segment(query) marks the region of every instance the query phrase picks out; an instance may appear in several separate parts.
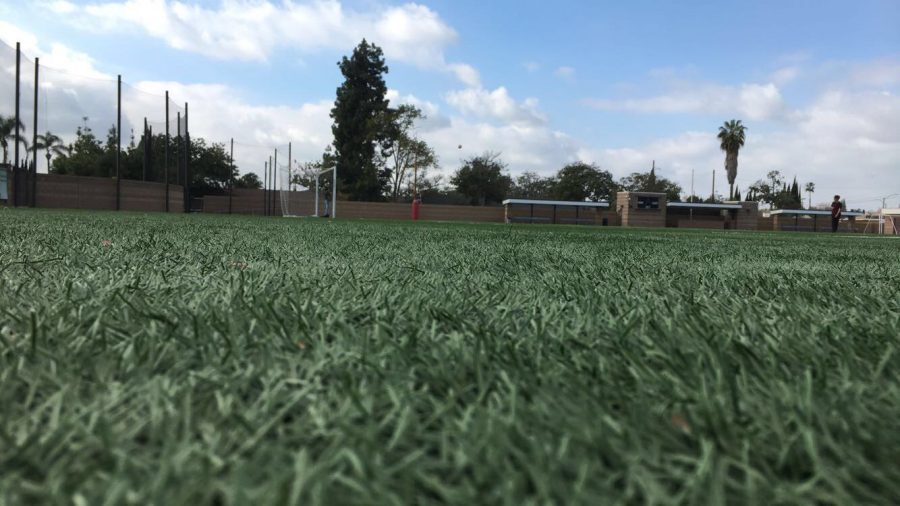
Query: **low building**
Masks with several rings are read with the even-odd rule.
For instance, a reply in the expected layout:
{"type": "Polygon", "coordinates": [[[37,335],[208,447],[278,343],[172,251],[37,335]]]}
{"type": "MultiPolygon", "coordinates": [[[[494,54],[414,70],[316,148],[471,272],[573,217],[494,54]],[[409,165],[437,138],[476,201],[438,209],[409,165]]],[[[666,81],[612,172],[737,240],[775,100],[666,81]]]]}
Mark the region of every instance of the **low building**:
{"type": "Polygon", "coordinates": [[[692,203],[688,202],[668,202],[664,193],[638,192],[618,192],[617,197],[616,209],[623,226],[651,227],[692,228],[731,230],[757,230],[759,214],[757,202],[692,203]]]}

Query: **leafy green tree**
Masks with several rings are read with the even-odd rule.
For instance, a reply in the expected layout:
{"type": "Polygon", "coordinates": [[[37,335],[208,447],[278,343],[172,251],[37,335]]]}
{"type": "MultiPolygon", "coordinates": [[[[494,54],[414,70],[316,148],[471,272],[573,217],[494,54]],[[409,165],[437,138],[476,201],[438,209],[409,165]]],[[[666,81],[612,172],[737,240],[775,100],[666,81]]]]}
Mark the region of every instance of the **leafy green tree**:
{"type": "Polygon", "coordinates": [[[546,199],[553,198],[553,190],[556,183],[555,179],[551,177],[545,178],[534,172],[530,172],[526,171],[517,177],[509,194],[515,198],[532,199],[546,199]]]}
{"type": "Polygon", "coordinates": [[[350,58],[344,57],[338,65],[345,80],[337,90],[335,104],[331,112],[335,154],[339,180],[343,190],[351,200],[380,200],[388,187],[390,174],[387,169],[379,169],[376,164],[376,150],[388,151],[391,147],[389,137],[384,127],[384,120],[388,112],[387,87],[383,76],[389,71],[380,48],[363,40],[354,50],[350,58]]]}
{"type": "Polygon", "coordinates": [[[412,184],[417,182],[408,180],[417,179],[420,175],[423,180],[429,168],[437,167],[437,157],[433,149],[424,141],[415,137],[412,131],[417,121],[427,118],[419,109],[411,105],[404,104],[395,109],[388,109],[383,123],[383,127],[389,140],[390,148],[384,152],[375,154],[382,172],[390,173],[390,198],[396,202],[408,196],[413,192],[412,184]]]}
{"type": "Polygon", "coordinates": [[[775,192],[778,187],[783,184],[783,180],[780,171],[776,170],[768,171],[766,178],[771,183],[769,187],[771,192],[775,192]]]}
{"type": "Polygon", "coordinates": [[[650,172],[644,173],[635,172],[628,176],[621,179],[620,184],[621,188],[627,191],[638,192],[650,192],[665,193],[669,202],[679,202],[682,189],[679,185],[665,178],[661,178],[656,176],[654,167],[650,172]]]}
{"type": "Polygon", "coordinates": [[[724,123],[720,128],[717,136],[720,141],[720,148],[726,153],[725,162],[725,167],[730,188],[730,195],[733,199],[734,191],[734,183],[736,178],[738,166],[738,153],[745,143],[746,133],[746,128],[741,121],[733,119],[724,123]]]}
{"type": "MultiPolygon", "coordinates": [[[[76,139],[68,149],[59,151],[51,166],[51,173],[83,176],[114,177],[117,135],[114,127],[109,129],[105,144],[100,142],[88,126],[76,130],[76,139]]],[[[195,195],[224,194],[230,186],[232,177],[237,178],[239,174],[236,168],[232,166],[230,157],[223,144],[208,144],[203,138],[193,138],[191,142],[190,158],[191,178],[190,185],[195,195]]],[[[152,137],[145,136],[136,144],[130,144],[121,151],[119,175],[124,179],[142,180],[145,160],[144,143],[148,144],[149,155],[148,180],[160,182],[165,181],[165,135],[159,134],[152,137]]],[[[183,145],[182,140],[169,136],[169,181],[175,183],[174,173],[183,145]]]]}
{"type": "Polygon", "coordinates": [[[554,198],[570,201],[584,201],[588,200],[596,202],[602,200],[613,200],[619,188],[610,172],[601,169],[596,165],[583,162],[575,162],[565,166],[557,173],[552,190],[554,198]]]}
{"type": "Polygon", "coordinates": [[[232,178],[237,179],[239,175],[237,169],[232,167],[229,155],[224,144],[218,143],[209,144],[203,138],[191,138],[190,160],[191,186],[192,193],[196,195],[211,195],[228,193],[232,178]]]}
{"type": "Polygon", "coordinates": [[[262,188],[262,182],[256,174],[252,172],[250,172],[238,178],[236,178],[234,184],[235,188],[258,189],[262,188]]]}
{"type": "Polygon", "coordinates": [[[503,201],[512,185],[512,178],[504,173],[506,166],[499,158],[499,154],[489,152],[482,155],[471,158],[465,161],[462,167],[457,170],[450,181],[459,193],[466,196],[471,204],[484,206],[490,203],[498,203],[503,201]]]}
{"type": "MultiPolygon", "coordinates": [[[[108,168],[103,162],[107,151],[102,144],[96,137],[90,127],[85,126],[77,128],[75,141],[68,147],[67,152],[58,156],[52,160],[50,173],[81,176],[108,177],[115,174],[107,172],[108,168]]],[[[113,145],[113,154],[116,147],[113,145]]]]}

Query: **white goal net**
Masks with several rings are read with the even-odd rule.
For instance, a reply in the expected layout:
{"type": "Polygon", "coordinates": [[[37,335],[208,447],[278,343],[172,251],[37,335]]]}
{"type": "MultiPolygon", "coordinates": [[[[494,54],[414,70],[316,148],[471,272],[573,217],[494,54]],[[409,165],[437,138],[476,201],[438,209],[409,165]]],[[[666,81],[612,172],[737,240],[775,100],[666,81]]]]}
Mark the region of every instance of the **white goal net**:
{"type": "Polygon", "coordinates": [[[302,215],[301,212],[299,199],[293,197],[297,191],[306,191],[308,189],[297,184],[294,177],[295,173],[289,165],[283,165],[279,164],[277,168],[279,175],[278,181],[279,183],[279,193],[282,215],[284,217],[297,217],[302,215]]]}
{"type": "Polygon", "coordinates": [[[334,218],[336,213],[336,193],[335,189],[336,181],[336,169],[332,168],[317,173],[301,175],[300,168],[278,164],[278,193],[283,217],[297,217],[306,216],[334,218]]]}

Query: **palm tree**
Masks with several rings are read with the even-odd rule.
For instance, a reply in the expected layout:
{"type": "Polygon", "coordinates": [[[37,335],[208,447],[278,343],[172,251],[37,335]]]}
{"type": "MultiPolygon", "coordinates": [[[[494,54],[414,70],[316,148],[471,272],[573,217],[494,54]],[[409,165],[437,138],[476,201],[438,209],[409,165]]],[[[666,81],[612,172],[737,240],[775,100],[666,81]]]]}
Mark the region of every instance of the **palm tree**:
{"type": "Polygon", "coordinates": [[[805,186],[804,190],[807,194],[808,192],[809,200],[809,209],[812,209],[812,201],[811,203],[812,195],[815,190],[815,183],[811,182],[808,182],[805,186]]]}
{"type": "Polygon", "coordinates": [[[60,137],[48,131],[44,134],[38,135],[37,140],[37,149],[42,149],[46,150],[47,168],[47,172],[50,173],[51,159],[53,155],[60,156],[64,156],[69,154],[69,148],[65,145],[60,137]]]}
{"type": "Polygon", "coordinates": [[[741,121],[733,119],[724,123],[720,128],[717,136],[721,142],[720,147],[726,153],[725,162],[725,167],[730,188],[730,194],[733,198],[734,183],[736,178],[738,165],[738,152],[744,146],[746,126],[742,125],[741,121]]]}
{"type": "MultiPolygon", "coordinates": [[[[3,163],[5,166],[8,162],[9,154],[9,145],[11,140],[15,142],[16,135],[15,118],[11,117],[6,117],[0,116],[0,147],[3,151],[3,163]]],[[[19,120],[18,125],[18,131],[24,131],[24,124],[19,120]]],[[[23,143],[25,142],[24,134],[20,134],[19,138],[23,143]]]]}

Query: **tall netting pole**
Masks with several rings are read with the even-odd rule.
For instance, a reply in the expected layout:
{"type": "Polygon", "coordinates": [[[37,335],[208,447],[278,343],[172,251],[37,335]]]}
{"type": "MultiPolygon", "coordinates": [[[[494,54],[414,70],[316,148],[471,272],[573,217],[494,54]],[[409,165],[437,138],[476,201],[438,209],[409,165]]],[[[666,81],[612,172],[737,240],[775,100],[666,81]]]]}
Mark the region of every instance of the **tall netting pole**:
{"type": "Polygon", "coordinates": [[[175,157],[176,163],[176,184],[181,184],[182,180],[181,145],[181,141],[182,137],[181,132],[181,114],[178,110],[176,114],[177,118],[176,130],[177,131],[175,147],[176,149],[175,157]]]}
{"type": "Polygon", "coordinates": [[[14,206],[18,206],[20,201],[19,189],[21,188],[20,179],[19,162],[19,145],[21,142],[20,127],[21,123],[20,112],[20,81],[21,51],[20,43],[16,42],[16,72],[15,95],[15,123],[13,127],[15,131],[14,164],[13,166],[14,180],[14,206]]]}
{"type": "Polygon", "coordinates": [[[165,130],[164,161],[164,169],[165,197],[165,212],[169,213],[169,149],[170,137],[169,114],[169,94],[167,89],[165,95],[166,106],[165,107],[165,119],[166,123],[165,130]]]}
{"type": "Polygon", "coordinates": [[[235,139],[231,138],[230,143],[230,152],[229,159],[230,163],[229,186],[229,214],[232,214],[232,202],[234,186],[234,174],[235,170],[234,163],[234,140],[235,139]]]}
{"type": "Polygon", "coordinates": [[[184,198],[184,212],[186,213],[190,212],[190,187],[191,183],[190,164],[190,145],[189,122],[189,113],[188,104],[186,101],[185,106],[184,122],[185,126],[184,131],[184,169],[185,175],[184,198]]]}
{"type": "Polygon", "coordinates": [[[272,174],[270,180],[272,184],[273,190],[271,197],[271,212],[273,216],[276,214],[275,204],[276,202],[276,194],[278,190],[277,185],[277,158],[278,152],[277,147],[274,151],[274,163],[271,168],[272,174]]]}
{"type": "Polygon", "coordinates": [[[35,57],[34,80],[34,93],[33,116],[33,131],[32,146],[33,154],[32,159],[31,182],[31,199],[30,203],[31,207],[36,207],[37,173],[38,139],[38,113],[39,91],[39,58],[35,57]]]}
{"type": "Polygon", "coordinates": [[[116,133],[117,137],[116,144],[116,156],[115,160],[116,182],[116,210],[120,210],[121,206],[121,197],[120,193],[121,187],[120,166],[121,150],[121,112],[122,82],[121,75],[118,75],[117,84],[117,122],[116,133]]]}
{"type": "Polygon", "coordinates": [[[337,165],[333,169],[332,197],[332,203],[331,210],[330,214],[332,219],[334,219],[336,215],[336,201],[337,179],[337,165]]]}
{"type": "Polygon", "coordinates": [[[268,186],[269,162],[264,162],[263,192],[263,197],[264,201],[263,204],[263,214],[264,216],[268,215],[267,205],[268,199],[268,186]]]}
{"type": "Polygon", "coordinates": [[[148,147],[149,141],[148,128],[148,122],[146,117],[143,117],[144,120],[141,145],[142,147],[142,171],[141,180],[146,182],[147,178],[149,157],[148,147]]]}

